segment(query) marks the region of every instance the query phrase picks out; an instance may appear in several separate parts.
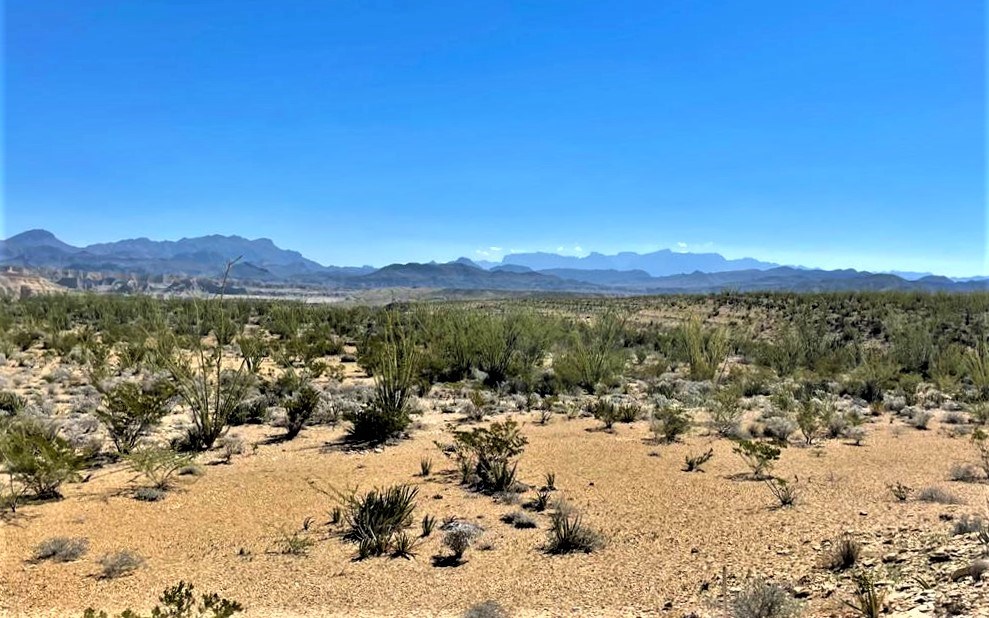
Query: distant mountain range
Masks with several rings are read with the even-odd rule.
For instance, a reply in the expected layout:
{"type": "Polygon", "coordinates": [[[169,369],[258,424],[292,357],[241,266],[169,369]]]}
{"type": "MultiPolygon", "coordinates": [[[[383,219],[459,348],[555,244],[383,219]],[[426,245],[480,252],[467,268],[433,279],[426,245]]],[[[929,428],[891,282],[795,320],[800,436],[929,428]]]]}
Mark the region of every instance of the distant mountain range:
{"type": "Polygon", "coordinates": [[[544,253],[509,254],[500,263],[474,262],[466,258],[447,263],[394,264],[381,268],[324,266],[293,251],[281,249],[270,240],[216,235],[172,241],[154,241],[144,238],[74,247],[44,230],[30,230],[0,242],[0,265],[44,272],[54,281],[79,281],[79,274],[98,273],[111,276],[217,278],[229,259],[241,257],[230,274],[244,290],[251,285],[348,289],[397,288],[401,287],[476,290],[568,292],[607,294],[705,293],[726,290],[831,291],[874,290],[971,291],[989,289],[986,279],[954,280],[922,273],[871,273],[852,270],[824,270],[788,267],[749,258],[727,259],[717,253],[681,253],[665,250],[644,254],[625,252],[612,255],[593,253],[583,258],[544,253]]]}

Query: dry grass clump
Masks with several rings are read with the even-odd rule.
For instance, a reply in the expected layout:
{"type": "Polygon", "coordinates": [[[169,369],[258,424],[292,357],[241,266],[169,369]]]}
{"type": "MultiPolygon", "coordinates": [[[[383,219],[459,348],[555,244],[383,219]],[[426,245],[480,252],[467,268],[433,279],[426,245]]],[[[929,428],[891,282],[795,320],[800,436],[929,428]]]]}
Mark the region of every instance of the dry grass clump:
{"type": "Polygon", "coordinates": [[[32,561],[37,562],[48,560],[56,562],[70,562],[81,558],[88,550],[88,539],[80,538],[55,537],[46,540],[41,543],[34,549],[32,561]]]}
{"type": "Polygon", "coordinates": [[[833,571],[843,571],[851,568],[857,563],[862,551],[862,545],[856,540],[849,535],[845,534],[834,542],[833,546],[826,556],[825,561],[826,568],[833,571]]]}
{"type": "Polygon", "coordinates": [[[520,511],[515,511],[502,516],[500,520],[518,529],[529,529],[537,527],[537,522],[532,517],[525,513],[520,511]]]}
{"type": "Polygon", "coordinates": [[[131,574],[146,563],[144,558],[129,550],[122,550],[102,557],[99,561],[101,569],[99,576],[100,579],[112,579],[131,574]]]}
{"type": "Polygon", "coordinates": [[[585,524],[580,513],[565,503],[560,502],[552,516],[549,540],[546,549],[549,554],[564,554],[581,552],[590,553],[603,547],[603,540],[600,535],[585,524]]]}
{"type": "Polygon", "coordinates": [[[961,504],[964,502],[961,498],[947,490],[936,486],[929,486],[920,490],[917,495],[918,500],[924,502],[951,505],[961,504]]]}
{"type": "Polygon", "coordinates": [[[738,593],[732,604],[732,618],[795,618],[801,614],[801,604],[779,585],[758,578],[750,581],[742,591],[738,593]]]}

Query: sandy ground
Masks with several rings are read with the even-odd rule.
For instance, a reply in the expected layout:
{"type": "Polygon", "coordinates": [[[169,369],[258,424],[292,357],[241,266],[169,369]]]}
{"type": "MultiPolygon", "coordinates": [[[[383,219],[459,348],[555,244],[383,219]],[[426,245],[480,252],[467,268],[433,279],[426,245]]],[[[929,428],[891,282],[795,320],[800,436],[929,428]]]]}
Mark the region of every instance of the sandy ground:
{"type": "MultiPolygon", "coordinates": [[[[181,477],[178,488],[159,503],[138,502],[130,496],[134,476],[120,465],[96,471],[88,482],[66,486],[63,501],[23,507],[15,518],[0,523],[0,616],[72,616],[88,607],[149,609],[162,589],[183,579],[244,603],[247,616],[456,616],[475,603],[492,599],[524,616],[675,616],[712,607],[700,590],[726,570],[738,579],[754,572],[792,581],[820,571],[821,543],[846,531],[873,533],[912,530],[944,535],[949,528],[938,515],[984,512],[988,487],[945,481],[951,463],[973,458],[968,442],[939,430],[918,431],[882,418],[868,425],[868,438],[860,448],[835,439],[813,449],[790,446],[773,472],[786,478],[797,476],[804,489],[798,507],[779,511],[764,484],[742,478],[747,469],[726,440],[711,440],[699,429],[682,444],[656,446],[650,442],[647,424],[617,425],[614,433],[599,432],[597,421],[556,416],[546,427],[536,423],[536,415],[518,415],[530,443],[519,465],[521,481],[541,486],[546,472],[555,472],[558,492],[584,511],[586,522],[605,536],[606,547],[591,555],[550,556],[543,552],[549,517],[538,513],[539,529],[518,531],[498,518],[517,508],[459,487],[453,461],[443,457],[433,441],[450,442],[446,425],[457,417],[430,411],[412,439],[379,452],[347,453],[335,447],[342,429],[308,428],[293,442],[265,445],[227,465],[209,465],[212,456],[203,456],[203,477],[181,477]],[[408,482],[420,487],[416,515],[455,516],[476,521],[487,530],[462,567],[433,567],[430,557],[441,552],[441,531],[422,541],[413,560],[382,558],[354,562],[355,549],[325,524],[334,501],[312,489],[309,482],[340,489],[408,482]],[[34,546],[52,536],[86,537],[90,552],[76,563],[30,563],[34,546]],[[954,506],[894,501],[886,485],[899,481],[914,487],[940,485],[963,497],[967,504],[954,506]],[[131,576],[110,580],[97,579],[99,556],[121,549],[134,550],[148,562],[131,576]],[[281,555],[274,550],[281,531],[297,530],[306,517],[317,519],[316,543],[306,556],[281,555]],[[682,472],[684,455],[710,446],[716,451],[704,474],[682,472]],[[416,477],[423,455],[435,461],[432,477],[416,477]]],[[[842,615],[840,592],[829,599],[811,599],[807,608],[815,615],[842,615]]],[[[268,426],[235,430],[250,442],[281,432],[268,426]]],[[[890,549],[866,547],[866,555],[890,549]]]]}

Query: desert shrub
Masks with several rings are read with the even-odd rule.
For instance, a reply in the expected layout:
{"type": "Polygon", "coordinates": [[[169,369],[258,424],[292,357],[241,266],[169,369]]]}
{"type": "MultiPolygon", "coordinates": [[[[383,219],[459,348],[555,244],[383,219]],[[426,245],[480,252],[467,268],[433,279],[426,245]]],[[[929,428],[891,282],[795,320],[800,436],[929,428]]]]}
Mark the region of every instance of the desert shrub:
{"type": "Polygon", "coordinates": [[[852,373],[850,379],[845,386],[846,392],[869,402],[881,401],[884,391],[892,388],[896,382],[900,367],[886,354],[873,350],[864,355],[860,364],[852,373]]]}
{"type": "Polygon", "coordinates": [[[546,552],[553,554],[564,554],[580,552],[590,553],[600,548],[603,543],[600,535],[585,524],[581,514],[569,508],[562,508],[553,513],[546,552]]]}
{"type": "Polygon", "coordinates": [[[739,434],[739,425],[742,413],[740,398],[740,391],[737,385],[725,385],[716,390],[710,403],[711,426],[718,434],[724,437],[733,437],[739,434]]]}
{"type": "Polygon", "coordinates": [[[964,514],[953,523],[951,535],[955,536],[974,533],[980,533],[987,528],[987,524],[983,517],[976,515],[964,514]]]}
{"type": "Polygon", "coordinates": [[[0,429],[0,468],[9,475],[11,481],[28,488],[38,499],[57,498],[61,495],[59,489],[64,482],[75,480],[82,465],[82,460],[70,443],[59,435],[53,425],[34,418],[17,418],[0,429]]]}
{"type": "Polygon", "coordinates": [[[821,432],[826,414],[824,408],[826,404],[819,399],[812,397],[806,397],[799,400],[798,410],[796,417],[796,421],[805,442],[809,447],[821,432]]]}
{"type": "Polygon", "coordinates": [[[375,385],[373,398],[368,405],[348,413],[347,418],[351,424],[348,433],[351,439],[360,442],[381,443],[400,434],[406,430],[411,421],[411,399],[418,380],[421,355],[411,335],[402,332],[395,316],[388,314],[381,337],[370,344],[371,348],[367,353],[369,366],[373,369],[375,385]]]}
{"type": "Polygon", "coordinates": [[[35,547],[32,557],[33,561],[38,562],[46,560],[50,560],[56,562],[68,562],[76,560],[82,557],[88,549],[88,541],[83,538],[54,537],[46,540],[35,547]]]}
{"type": "Polygon", "coordinates": [[[301,528],[290,531],[282,531],[275,543],[278,552],[285,555],[301,556],[306,555],[315,542],[310,535],[310,531],[313,522],[313,518],[306,518],[303,522],[301,528]]]}
{"type": "Polygon", "coordinates": [[[144,476],[154,489],[165,491],[170,487],[173,477],[184,467],[190,464],[193,460],[190,456],[181,454],[169,448],[148,447],[132,451],[127,457],[128,462],[132,470],[144,476]]]}
{"type": "Polygon", "coordinates": [[[713,449],[709,448],[706,452],[696,455],[688,454],[685,458],[685,465],[683,469],[686,472],[703,472],[702,466],[714,457],[713,449]]]}
{"type": "Polygon", "coordinates": [[[543,321],[526,312],[513,311],[504,315],[478,316],[474,321],[474,326],[470,333],[474,343],[476,367],[485,374],[485,383],[492,387],[501,384],[512,377],[527,380],[533,370],[542,360],[545,355],[548,341],[543,321]]]}
{"type": "Polygon", "coordinates": [[[908,421],[909,424],[913,427],[920,430],[927,430],[929,422],[933,416],[931,412],[921,409],[917,409],[911,415],[908,421]]]}
{"type": "Polygon", "coordinates": [[[706,330],[702,325],[699,319],[695,317],[684,324],[679,330],[679,344],[683,354],[689,363],[690,371],[690,379],[695,380],[716,380],[722,370],[725,361],[730,350],[730,346],[726,332],[722,329],[706,330]]]}
{"type": "Polygon", "coordinates": [[[642,416],[642,408],[638,403],[632,402],[618,404],[617,411],[617,421],[623,423],[633,423],[639,420],[642,416]]]}
{"type": "MultiPolygon", "coordinates": [[[[240,603],[220,597],[217,593],[202,594],[197,602],[193,593],[194,585],[180,581],[178,584],[165,590],[159,598],[159,604],[151,610],[150,618],[228,618],[244,610],[240,603]]],[[[111,618],[105,611],[98,612],[90,607],[83,613],[83,618],[111,618]]],[[[126,610],[116,618],[142,618],[142,616],[130,610],[126,610]]]]}
{"type": "Polygon", "coordinates": [[[917,499],[923,502],[952,505],[953,504],[961,504],[962,500],[954,494],[944,489],[934,486],[930,486],[921,489],[917,495],[917,499]]]}
{"type": "Polygon", "coordinates": [[[247,369],[251,373],[257,375],[263,360],[268,357],[270,352],[266,341],[260,336],[256,334],[242,336],[236,340],[247,369]]]}
{"type": "Polygon", "coordinates": [[[286,414],[286,439],[292,439],[297,436],[308,421],[312,418],[320,403],[321,399],[319,392],[309,383],[304,383],[293,396],[284,403],[286,414]]]}
{"type": "Polygon", "coordinates": [[[780,448],[770,443],[747,440],[738,440],[732,451],[741,458],[751,470],[754,478],[761,479],[771,470],[773,463],[779,459],[781,452],[780,448]]]}
{"type": "Polygon", "coordinates": [[[624,368],[626,357],[625,351],[622,347],[625,328],[625,319],[614,312],[610,311],[603,315],[591,326],[580,324],[574,331],[568,346],[554,358],[553,369],[556,375],[565,386],[572,387],[576,386],[592,392],[601,384],[609,384],[613,382],[616,374],[624,368]]]}
{"type": "Polygon", "coordinates": [[[113,579],[130,574],[142,566],[146,562],[143,558],[134,552],[127,550],[123,550],[103,556],[99,561],[101,568],[99,579],[113,579]]]}
{"type": "Polygon", "coordinates": [[[989,477],[989,434],[984,429],[979,428],[972,432],[971,443],[975,447],[979,460],[979,464],[982,469],[985,476],[989,477]]]}
{"type": "Polygon", "coordinates": [[[765,436],[770,438],[777,444],[783,446],[787,445],[791,436],[798,430],[798,426],[796,422],[787,417],[779,416],[773,416],[763,420],[765,436]]]}
{"type": "Polygon", "coordinates": [[[874,577],[865,570],[855,575],[855,588],[852,601],[844,601],[845,605],[852,609],[864,618],[879,618],[885,611],[886,590],[878,586],[874,577]]]}
{"type": "Polygon", "coordinates": [[[511,490],[515,484],[517,457],[521,455],[528,440],[521,433],[517,424],[511,418],[503,422],[492,423],[489,428],[476,428],[469,432],[458,432],[454,434],[456,454],[462,468],[473,472],[472,484],[480,489],[490,492],[501,492],[511,490]]]}
{"type": "Polygon", "coordinates": [[[785,508],[791,507],[795,505],[799,497],[800,491],[800,487],[796,477],[792,483],[784,479],[776,477],[770,477],[764,481],[780,507],[785,508]]]}
{"type": "Polygon", "coordinates": [[[165,491],[155,487],[139,487],[134,492],[134,498],[139,501],[146,502],[155,502],[163,500],[166,495],[165,491]]]}
{"type": "Polygon", "coordinates": [[[520,511],[514,511],[501,517],[501,521],[519,529],[528,529],[537,527],[537,521],[525,513],[520,511]]]}
{"type": "Polygon", "coordinates": [[[238,426],[248,424],[261,424],[265,422],[269,408],[277,402],[273,396],[266,394],[261,394],[256,396],[244,399],[234,410],[228,420],[228,424],[232,426],[238,426]]]}
{"type": "Polygon", "coordinates": [[[779,586],[761,579],[753,579],[735,597],[732,603],[732,618],[793,618],[800,615],[801,605],[788,592],[779,586]]]}
{"type": "Polygon", "coordinates": [[[981,339],[975,347],[965,351],[963,365],[965,373],[978,393],[979,400],[985,400],[989,399],[989,343],[981,339]]]}
{"type": "Polygon", "coordinates": [[[849,535],[845,534],[834,542],[831,549],[825,556],[825,567],[833,571],[843,571],[848,569],[856,564],[860,556],[862,548],[861,544],[849,535]]]}
{"type": "Polygon", "coordinates": [[[118,453],[126,455],[134,448],[140,438],[148,433],[150,429],[156,426],[169,411],[171,400],[176,393],[170,383],[164,380],[159,380],[145,386],[134,382],[122,382],[110,388],[99,388],[104,404],[95,411],[95,415],[105,427],[118,453]]]}
{"type": "Polygon", "coordinates": [[[970,483],[979,481],[982,477],[981,471],[974,465],[967,463],[954,463],[949,470],[949,480],[961,482],[966,482],[970,483]]]}
{"type": "Polygon", "coordinates": [[[495,601],[489,600],[484,602],[473,605],[463,614],[463,618],[510,618],[510,612],[495,601]]]}
{"type": "Polygon", "coordinates": [[[21,412],[26,404],[25,400],[17,394],[10,391],[0,391],[0,417],[5,416],[13,416],[21,412]]]}
{"type": "Polygon", "coordinates": [[[451,560],[453,564],[460,564],[466,551],[470,548],[473,543],[483,532],[481,528],[473,524],[466,522],[453,520],[444,524],[443,528],[445,532],[443,539],[443,545],[451,551],[451,560]]]}
{"type": "Polygon", "coordinates": [[[604,429],[610,431],[613,427],[614,423],[618,421],[619,417],[619,413],[618,406],[605,397],[598,397],[593,402],[588,405],[588,410],[594,418],[602,422],[604,429]]]}
{"type": "Polygon", "coordinates": [[[658,405],[653,414],[650,424],[650,428],[657,442],[674,443],[691,429],[691,419],[689,413],[676,402],[670,402],[663,405],[658,405]]]}
{"type": "Polygon", "coordinates": [[[906,502],[913,491],[912,488],[900,482],[897,482],[888,486],[889,490],[897,501],[902,502],[906,502]]]}
{"type": "Polygon", "coordinates": [[[344,536],[348,540],[358,544],[358,554],[360,559],[382,555],[392,551],[398,535],[410,526],[412,522],[418,488],[405,485],[396,485],[385,489],[374,489],[362,494],[352,493],[344,499],[343,516],[347,531],[344,536]]]}

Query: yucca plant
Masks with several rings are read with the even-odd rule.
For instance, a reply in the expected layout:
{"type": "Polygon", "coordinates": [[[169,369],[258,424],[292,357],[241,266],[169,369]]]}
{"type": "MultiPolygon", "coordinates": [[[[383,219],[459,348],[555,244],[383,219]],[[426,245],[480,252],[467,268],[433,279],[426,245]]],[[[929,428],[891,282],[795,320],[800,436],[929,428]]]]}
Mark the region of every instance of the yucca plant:
{"type": "Polygon", "coordinates": [[[343,515],[347,530],[343,537],[358,544],[358,554],[361,559],[373,556],[379,556],[393,550],[400,534],[411,525],[418,488],[405,485],[398,485],[387,488],[371,490],[363,494],[352,493],[344,498],[343,515]]]}
{"type": "Polygon", "coordinates": [[[581,514],[568,508],[563,508],[554,513],[547,548],[548,552],[554,554],[565,554],[579,552],[590,553],[601,547],[602,541],[600,535],[588,527],[584,522],[581,514]]]}
{"type": "Polygon", "coordinates": [[[887,592],[877,585],[874,576],[862,570],[855,578],[856,587],[853,593],[853,601],[843,601],[850,608],[865,618],[878,618],[883,614],[887,592]]]}

